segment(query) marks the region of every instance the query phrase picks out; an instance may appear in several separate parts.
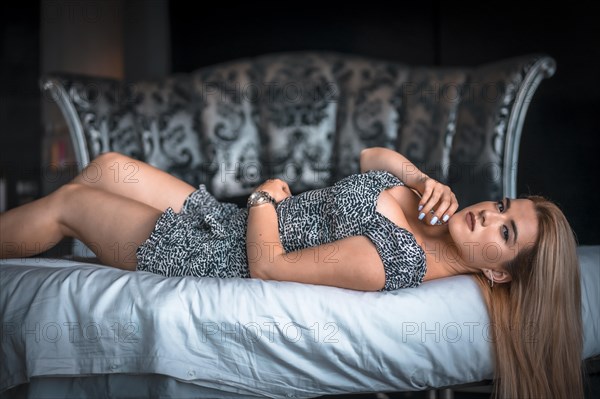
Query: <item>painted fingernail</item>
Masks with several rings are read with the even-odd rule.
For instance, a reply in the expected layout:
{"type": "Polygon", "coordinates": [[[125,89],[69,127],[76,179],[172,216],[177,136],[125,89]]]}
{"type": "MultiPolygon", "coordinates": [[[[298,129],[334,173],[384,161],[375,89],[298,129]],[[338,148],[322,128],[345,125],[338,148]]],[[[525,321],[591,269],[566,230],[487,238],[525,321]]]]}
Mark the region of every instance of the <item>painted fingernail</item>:
{"type": "Polygon", "coordinates": [[[419,213],[423,208],[423,205],[419,205],[418,209],[419,213]]]}
{"type": "Polygon", "coordinates": [[[449,215],[444,215],[442,220],[444,221],[442,222],[447,222],[449,218],[449,215]]]}
{"type": "Polygon", "coordinates": [[[425,213],[421,212],[419,215],[418,219],[421,220],[425,217],[425,213]]]}
{"type": "Polygon", "coordinates": [[[438,218],[439,217],[435,216],[431,219],[430,224],[432,225],[436,224],[438,220],[438,218]]]}

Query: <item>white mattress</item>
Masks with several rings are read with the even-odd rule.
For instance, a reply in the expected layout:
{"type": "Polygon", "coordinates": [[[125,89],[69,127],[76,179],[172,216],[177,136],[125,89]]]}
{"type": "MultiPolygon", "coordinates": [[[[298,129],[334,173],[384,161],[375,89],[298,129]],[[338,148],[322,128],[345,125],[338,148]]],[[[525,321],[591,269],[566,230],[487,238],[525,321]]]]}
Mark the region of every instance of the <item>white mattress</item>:
{"type": "MultiPolygon", "coordinates": [[[[413,391],[481,381],[492,377],[491,347],[487,314],[477,286],[469,276],[459,276],[426,282],[417,288],[386,292],[367,293],[330,287],[249,279],[221,279],[186,277],[164,277],[144,272],[129,272],[104,266],[63,260],[31,258],[0,260],[0,309],[2,321],[0,392],[16,385],[45,378],[50,387],[59,377],[95,375],[106,389],[106,380],[121,387],[127,375],[159,374],[177,382],[181,391],[193,384],[208,397],[223,396],[310,397],[351,392],[413,391]]],[[[583,314],[585,333],[584,358],[600,355],[600,246],[579,247],[582,270],[583,314]]]]}

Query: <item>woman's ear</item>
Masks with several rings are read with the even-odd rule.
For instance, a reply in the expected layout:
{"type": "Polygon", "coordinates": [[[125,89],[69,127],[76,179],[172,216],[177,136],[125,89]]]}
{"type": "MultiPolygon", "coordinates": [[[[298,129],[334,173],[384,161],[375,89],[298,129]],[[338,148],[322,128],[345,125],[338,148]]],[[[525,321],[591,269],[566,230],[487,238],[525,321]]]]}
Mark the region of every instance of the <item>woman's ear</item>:
{"type": "Polygon", "coordinates": [[[484,269],[482,270],[484,274],[490,281],[491,282],[493,277],[493,282],[496,283],[505,283],[511,281],[511,276],[507,272],[491,270],[492,269],[484,269]]]}
{"type": "Polygon", "coordinates": [[[512,278],[511,277],[507,272],[499,271],[490,271],[493,275],[494,281],[496,283],[505,283],[510,282],[512,278]]]}

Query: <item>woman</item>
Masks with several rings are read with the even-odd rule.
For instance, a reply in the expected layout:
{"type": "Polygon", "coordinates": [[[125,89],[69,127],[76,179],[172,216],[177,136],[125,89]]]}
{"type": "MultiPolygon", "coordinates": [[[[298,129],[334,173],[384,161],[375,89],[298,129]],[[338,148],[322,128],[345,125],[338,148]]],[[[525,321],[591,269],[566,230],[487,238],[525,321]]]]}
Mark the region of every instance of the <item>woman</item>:
{"type": "Polygon", "coordinates": [[[166,275],[237,276],[318,284],[369,291],[414,287],[424,281],[460,274],[473,274],[480,285],[489,310],[495,346],[497,394],[506,397],[579,397],[583,395],[581,375],[582,329],[578,264],[574,236],[562,212],[554,205],[538,196],[478,203],[458,211],[458,203],[450,188],[425,175],[399,153],[383,148],[363,149],[360,159],[361,173],[343,179],[329,187],[292,196],[287,183],[278,179],[267,180],[249,197],[247,209],[216,201],[202,186],[197,189],[147,164],[112,152],[99,156],[77,178],[48,196],[1,214],[2,258],[27,256],[44,251],[67,235],[81,240],[94,251],[102,263],[129,270],[145,270],[166,275]]]}

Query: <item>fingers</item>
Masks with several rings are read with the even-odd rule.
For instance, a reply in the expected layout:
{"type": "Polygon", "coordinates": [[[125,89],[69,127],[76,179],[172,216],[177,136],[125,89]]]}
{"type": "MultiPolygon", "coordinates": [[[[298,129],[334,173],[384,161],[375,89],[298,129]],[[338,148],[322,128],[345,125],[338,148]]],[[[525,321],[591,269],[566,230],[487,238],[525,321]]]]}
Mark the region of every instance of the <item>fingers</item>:
{"type": "Polygon", "coordinates": [[[287,197],[291,196],[291,192],[288,183],[283,180],[275,178],[271,178],[266,180],[266,181],[256,188],[256,190],[260,190],[268,192],[275,200],[277,204],[278,203],[287,197]]]}
{"type": "Polygon", "coordinates": [[[283,180],[279,179],[268,179],[271,181],[275,188],[277,188],[288,194],[290,193],[290,191],[288,183],[283,180]]]}
{"type": "Polygon", "coordinates": [[[423,206],[421,210],[422,213],[428,214],[440,200],[442,193],[438,190],[430,189],[432,190],[427,190],[420,202],[423,206]],[[423,198],[427,195],[426,199],[423,204],[423,198]]]}
{"type": "Polygon", "coordinates": [[[421,198],[419,202],[419,219],[424,220],[425,216],[429,214],[430,212],[439,201],[442,194],[438,186],[439,183],[434,180],[430,178],[425,182],[425,187],[421,198]]]}
{"type": "Polygon", "coordinates": [[[430,223],[434,224],[440,221],[445,224],[449,219],[456,211],[458,208],[458,203],[453,193],[452,192],[450,198],[445,198],[439,202],[437,206],[436,206],[430,211],[431,215],[430,223]],[[435,222],[431,223],[432,219],[436,219],[435,222]]]}
{"type": "Polygon", "coordinates": [[[426,223],[433,225],[437,224],[446,223],[453,214],[455,213],[459,206],[455,194],[451,191],[449,187],[432,179],[429,179],[425,184],[425,188],[419,204],[419,219],[426,223]]]}

